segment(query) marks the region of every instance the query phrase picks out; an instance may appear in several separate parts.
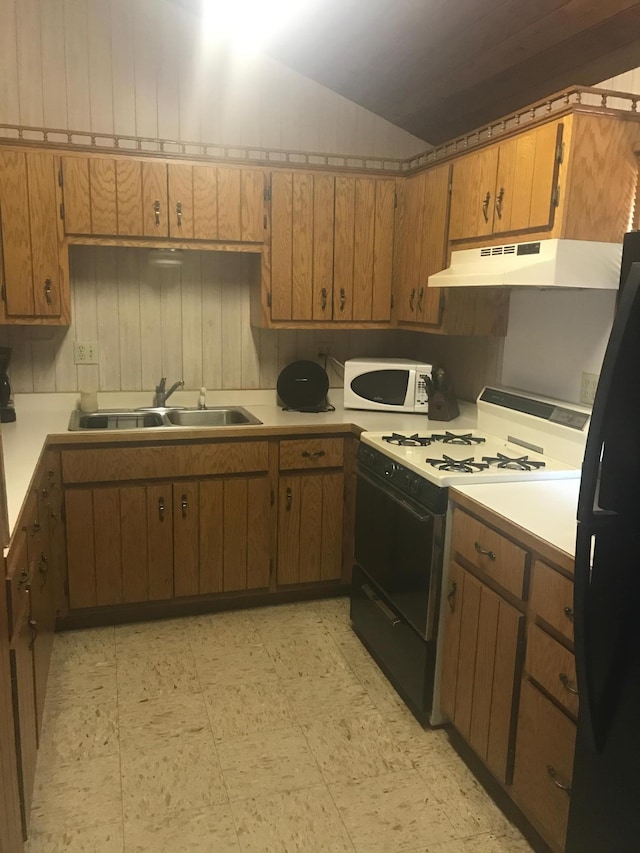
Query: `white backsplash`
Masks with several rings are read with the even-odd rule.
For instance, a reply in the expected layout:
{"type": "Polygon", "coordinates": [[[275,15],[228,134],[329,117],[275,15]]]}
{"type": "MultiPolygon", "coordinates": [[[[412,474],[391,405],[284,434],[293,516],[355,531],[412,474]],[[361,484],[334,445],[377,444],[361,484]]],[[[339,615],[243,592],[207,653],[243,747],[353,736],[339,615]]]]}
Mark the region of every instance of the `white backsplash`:
{"type": "MultiPolygon", "coordinates": [[[[72,324],[69,328],[35,327],[0,327],[0,344],[13,347],[10,375],[13,393],[77,391],[81,389],[105,391],[153,390],[162,375],[171,383],[183,377],[186,389],[273,389],[281,369],[295,359],[317,360],[318,348],[328,345],[330,353],[340,361],[356,356],[398,355],[400,333],[393,331],[287,331],[258,329],[251,326],[249,304],[252,278],[258,274],[259,257],[241,253],[185,252],[183,267],[164,269],[147,266],[147,251],[128,248],[77,246],[71,247],[72,324]],[[74,365],[73,340],[97,342],[98,365],[74,365]]],[[[329,365],[328,373],[332,387],[342,385],[341,373],[329,365]]]]}

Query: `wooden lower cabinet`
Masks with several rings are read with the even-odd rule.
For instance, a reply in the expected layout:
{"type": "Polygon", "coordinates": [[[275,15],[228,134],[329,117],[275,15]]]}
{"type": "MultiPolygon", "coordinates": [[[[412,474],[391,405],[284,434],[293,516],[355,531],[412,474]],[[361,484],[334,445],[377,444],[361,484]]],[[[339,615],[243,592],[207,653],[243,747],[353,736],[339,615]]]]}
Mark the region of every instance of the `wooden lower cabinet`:
{"type": "Polygon", "coordinates": [[[18,778],[20,787],[23,835],[26,839],[34,784],[37,755],[37,726],[33,652],[34,632],[30,622],[30,615],[27,610],[22,615],[14,631],[10,649],[10,656],[14,717],[17,739],[18,778]]]}
{"type": "Polygon", "coordinates": [[[513,709],[516,700],[522,664],[522,638],[524,626],[524,616],[470,573],[454,562],[449,573],[448,611],[445,618],[445,641],[441,687],[441,704],[456,728],[501,782],[508,783],[511,778],[515,732],[513,709]]]}
{"type": "Polygon", "coordinates": [[[569,809],[576,727],[567,717],[528,681],[524,679],[521,692],[512,797],[529,818],[537,830],[554,849],[560,851],[564,848],[569,809]]]}
{"type": "Polygon", "coordinates": [[[291,474],[280,477],[279,488],[277,584],[284,585],[340,580],[342,572],[342,550],[344,475],[340,473],[291,474]]]}

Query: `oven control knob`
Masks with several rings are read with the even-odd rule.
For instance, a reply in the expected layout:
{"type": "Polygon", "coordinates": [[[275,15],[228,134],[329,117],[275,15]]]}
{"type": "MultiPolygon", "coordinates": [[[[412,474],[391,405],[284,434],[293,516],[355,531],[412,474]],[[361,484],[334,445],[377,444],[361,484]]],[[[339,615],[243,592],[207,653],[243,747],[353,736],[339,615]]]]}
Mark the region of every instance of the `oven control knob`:
{"type": "Polygon", "coordinates": [[[385,476],[392,478],[397,471],[397,467],[396,463],[390,461],[385,464],[384,468],[384,472],[385,476]]]}
{"type": "Polygon", "coordinates": [[[420,482],[419,478],[417,477],[413,477],[410,486],[410,490],[413,495],[417,494],[419,490],[420,482]]]}

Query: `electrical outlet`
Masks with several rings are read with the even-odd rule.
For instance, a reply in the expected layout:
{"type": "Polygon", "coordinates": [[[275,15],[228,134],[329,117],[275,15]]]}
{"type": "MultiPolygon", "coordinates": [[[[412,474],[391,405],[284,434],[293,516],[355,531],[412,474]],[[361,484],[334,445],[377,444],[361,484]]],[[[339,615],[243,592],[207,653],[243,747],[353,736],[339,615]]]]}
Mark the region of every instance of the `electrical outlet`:
{"type": "Polygon", "coordinates": [[[587,405],[592,405],[594,401],[599,378],[598,374],[583,372],[581,381],[580,402],[587,405]]]}
{"type": "Polygon", "coordinates": [[[74,341],[74,362],[76,365],[81,364],[98,364],[98,347],[97,342],[74,341]]]}

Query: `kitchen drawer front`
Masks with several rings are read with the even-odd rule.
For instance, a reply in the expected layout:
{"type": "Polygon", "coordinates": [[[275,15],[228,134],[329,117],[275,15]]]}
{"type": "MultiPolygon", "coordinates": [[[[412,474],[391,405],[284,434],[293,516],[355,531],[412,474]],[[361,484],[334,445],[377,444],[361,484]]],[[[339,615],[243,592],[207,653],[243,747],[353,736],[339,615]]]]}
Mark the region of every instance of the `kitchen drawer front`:
{"type": "Polygon", "coordinates": [[[542,561],[536,560],[533,566],[531,596],[531,608],[534,613],[570,641],[574,641],[573,616],[573,582],[559,573],[542,561]]]}
{"type": "Polygon", "coordinates": [[[27,549],[27,537],[25,531],[17,531],[14,537],[7,560],[7,575],[6,579],[9,616],[9,640],[13,637],[23,620],[29,613],[29,592],[30,574],[27,549]]]}
{"type": "Polygon", "coordinates": [[[452,549],[492,580],[509,592],[521,599],[525,597],[525,572],[527,552],[494,530],[456,507],[453,514],[452,549]]]}
{"type": "Polygon", "coordinates": [[[573,723],[529,682],[525,680],[522,685],[518,725],[512,793],[513,798],[533,824],[554,849],[560,851],[564,849],[569,807],[576,729],[573,723]]]}
{"type": "Polygon", "coordinates": [[[205,444],[122,447],[118,448],[65,450],[61,452],[64,484],[76,483],[139,480],[195,476],[205,476],[266,471],[268,467],[268,443],[264,441],[247,442],[224,442],[205,444]]]}
{"type": "Polygon", "coordinates": [[[285,440],[280,442],[280,470],[325,468],[332,467],[342,467],[344,458],[344,440],[340,438],[311,438],[313,439],[285,440]]]}
{"type": "Polygon", "coordinates": [[[572,653],[535,624],[530,624],[528,631],[527,648],[525,668],[530,677],[540,685],[572,714],[577,717],[578,709],[578,696],[576,692],[576,678],[575,659],[572,653]]]}

